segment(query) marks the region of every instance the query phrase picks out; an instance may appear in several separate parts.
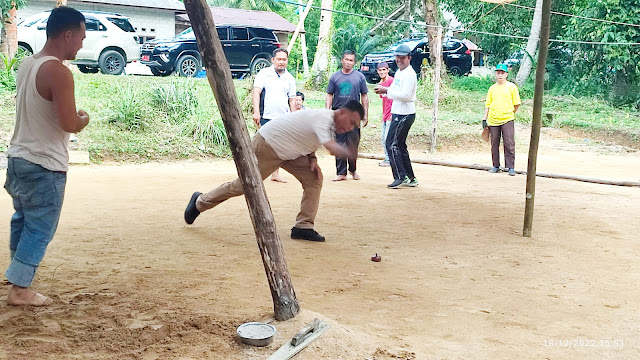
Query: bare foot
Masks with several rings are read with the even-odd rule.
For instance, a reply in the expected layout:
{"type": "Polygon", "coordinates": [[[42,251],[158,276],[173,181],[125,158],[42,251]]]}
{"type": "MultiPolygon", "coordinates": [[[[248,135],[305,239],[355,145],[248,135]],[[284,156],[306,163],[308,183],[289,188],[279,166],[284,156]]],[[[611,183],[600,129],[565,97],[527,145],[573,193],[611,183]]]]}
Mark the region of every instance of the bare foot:
{"type": "Polygon", "coordinates": [[[50,298],[27,288],[23,288],[15,285],[12,285],[8,293],[7,298],[7,302],[9,305],[20,306],[28,305],[35,306],[48,306],[52,304],[53,300],[50,298]]]}
{"type": "Polygon", "coordinates": [[[352,178],[355,180],[359,180],[360,178],[360,176],[355,172],[351,172],[352,178]]]}
{"type": "Polygon", "coordinates": [[[347,180],[347,176],[345,175],[339,175],[335,178],[331,180],[335,182],[338,181],[342,181],[347,180]]]}
{"type": "Polygon", "coordinates": [[[271,177],[271,181],[283,183],[287,183],[287,181],[282,178],[278,175],[272,175],[271,177]]]}

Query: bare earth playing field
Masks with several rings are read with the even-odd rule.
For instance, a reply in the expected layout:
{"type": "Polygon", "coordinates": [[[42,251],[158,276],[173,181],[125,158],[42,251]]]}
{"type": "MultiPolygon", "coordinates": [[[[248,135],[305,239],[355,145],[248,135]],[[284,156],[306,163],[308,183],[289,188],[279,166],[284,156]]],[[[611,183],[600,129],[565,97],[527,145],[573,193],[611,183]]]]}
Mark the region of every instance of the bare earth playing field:
{"type": "MultiPolygon", "coordinates": [[[[256,348],[238,342],[234,329],[245,321],[264,321],[272,316],[272,302],[244,198],[240,196],[200,216],[192,227],[184,224],[182,213],[193,190],[204,191],[235,176],[235,167],[231,161],[110,166],[75,166],[71,168],[60,227],[38,273],[35,289],[54,298],[54,304],[47,309],[20,308],[5,306],[6,282],[0,287],[0,359],[265,359],[315,316],[329,322],[333,327],[300,354],[296,359],[640,359],[640,235],[640,189],[580,183],[566,180],[538,179],[533,238],[522,238],[525,177],[424,165],[414,166],[421,186],[411,189],[386,190],[391,178],[389,168],[379,168],[374,160],[359,160],[361,181],[331,183],[333,159],[326,156],[320,158],[326,176],[316,229],[328,238],[326,244],[291,240],[288,234],[299,205],[301,186],[286,172],[287,184],[265,183],[280,233],[293,283],[303,311],[294,320],[273,323],[279,331],[272,346],[256,348]],[[379,264],[369,260],[376,252],[383,257],[379,264]]],[[[640,182],[640,155],[564,150],[550,143],[540,155],[538,171],[640,182]]],[[[12,209],[10,197],[2,190],[0,200],[0,270],[8,266],[8,227],[12,209]]],[[[441,156],[461,162],[489,164],[489,153],[441,156]]],[[[526,153],[517,153],[517,169],[526,169],[526,153]]]]}

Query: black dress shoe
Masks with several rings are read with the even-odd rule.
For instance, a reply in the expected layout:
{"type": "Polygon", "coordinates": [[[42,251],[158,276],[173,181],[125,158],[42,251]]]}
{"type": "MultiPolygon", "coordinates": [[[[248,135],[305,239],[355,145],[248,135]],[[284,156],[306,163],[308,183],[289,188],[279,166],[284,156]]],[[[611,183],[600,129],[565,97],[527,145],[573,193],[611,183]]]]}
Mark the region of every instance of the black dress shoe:
{"type": "Polygon", "coordinates": [[[200,192],[194,192],[185,210],[184,215],[185,222],[188,224],[192,224],[195,220],[200,214],[196,206],[196,202],[198,198],[201,194],[200,192]]]}
{"type": "Polygon", "coordinates": [[[313,229],[304,229],[293,227],[291,230],[291,239],[299,239],[317,242],[325,242],[325,237],[321,235],[313,229]]]}

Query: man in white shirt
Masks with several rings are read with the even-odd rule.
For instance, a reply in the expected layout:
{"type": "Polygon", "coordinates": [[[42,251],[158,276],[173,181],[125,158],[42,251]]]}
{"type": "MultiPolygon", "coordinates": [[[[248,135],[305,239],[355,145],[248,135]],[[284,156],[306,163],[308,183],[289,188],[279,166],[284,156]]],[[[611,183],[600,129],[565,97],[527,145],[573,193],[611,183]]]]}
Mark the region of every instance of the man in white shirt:
{"type": "MultiPolygon", "coordinates": [[[[263,69],[259,71],[254,80],[253,101],[253,119],[257,129],[273,119],[281,117],[290,112],[295,111],[296,86],[294,77],[287,71],[288,59],[288,53],[286,49],[282,48],[278,48],[273,52],[272,61],[272,66],[263,69]]],[[[276,169],[272,175],[271,180],[278,182],[287,182],[280,177],[278,169],[276,169]]]]}
{"type": "MultiPolygon", "coordinates": [[[[258,166],[263,180],[277,168],[281,167],[296,177],[302,183],[303,193],[300,209],[291,232],[291,238],[320,242],[326,241],[324,237],[317,233],[314,229],[315,218],[317,213],[323,178],[314,152],[323,145],[332,154],[338,157],[353,159],[358,153],[338,143],[333,139],[336,132],[342,133],[353,130],[364,117],[364,110],[361,104],[356,101],[351,101],[338,110],[321,109],[313,110],[303,110],[287,114],[280,118],[275,119],[261,127],[252,140],[252,145],[258,161],[258,166]]],[[[192,224],[200,213],[216,206],[228,199],[244,194],[240,178],[221,185],[207,193],[194,192],[184,214],[186,224],[192,224]]]]}
{"type": "Polygon", "coordinates": [[[377,85],[374,90],[377,94],[386,94],[388,98],[394,100],[391,108],[392,120],[386,142],[387,151],[389,155],[394,181],[387,186],[394,189],[402,186],[413,187],[418,186],[418,181],[414,175],[406,143],[408,133],[415,119],[415,107],[417,84],[417,76],[410,64],[411,59],[409,46],[399,45],[394,52],[398,69],[395,74],[393,84],[389,87],[377,85]]]}

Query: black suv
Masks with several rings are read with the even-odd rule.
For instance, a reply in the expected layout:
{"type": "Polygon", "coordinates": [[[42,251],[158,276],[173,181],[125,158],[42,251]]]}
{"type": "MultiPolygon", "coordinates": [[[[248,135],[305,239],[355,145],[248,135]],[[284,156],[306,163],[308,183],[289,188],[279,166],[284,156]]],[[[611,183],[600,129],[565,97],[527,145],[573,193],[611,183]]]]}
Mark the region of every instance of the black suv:
{"type": "MultiPolygon", "coordinates": [[[[281,45],[273,31],[269,29],[254,27],[248,27],[226,26],[222,25],[216,27],[226,57],[233,74],[253,73],[271,65],[270,61],[272,52],[281,45]]],[[[166,76],[176,72],[181,76],[191,77],[197,75],[202,69],[202,61],[192,28],[188,28],[173,39],[155,39],[147,42],[142,46],[140,62],[149,66],[153,74],[159,76],[166,76]]]]}
{"type": "MultiPolygon", "coordinates": [[[[397,66],[393,52],[398,46],[403,44],[408,46],[411,50],[411,65],[419,76],[422,64],[427,64],[430,58],[428,40],[426,37],[419,39],[409,39],[403,40],[392,45],[382,52],[378,53],[367,54],[362,61],[359,70],[365,75],[367,82],[374,84],[379,82],[380,80],[376,70],[379,63],[383,61],[387,62],[390,67],[390,74],[393,75],[397,69],[397,66]]],[[[443,58],[448,72],[454,75],[466,75],[470,73],[472,66],[472,59],[471,52],[460,39],[446,38],[443,41],[443,58]]]]}

